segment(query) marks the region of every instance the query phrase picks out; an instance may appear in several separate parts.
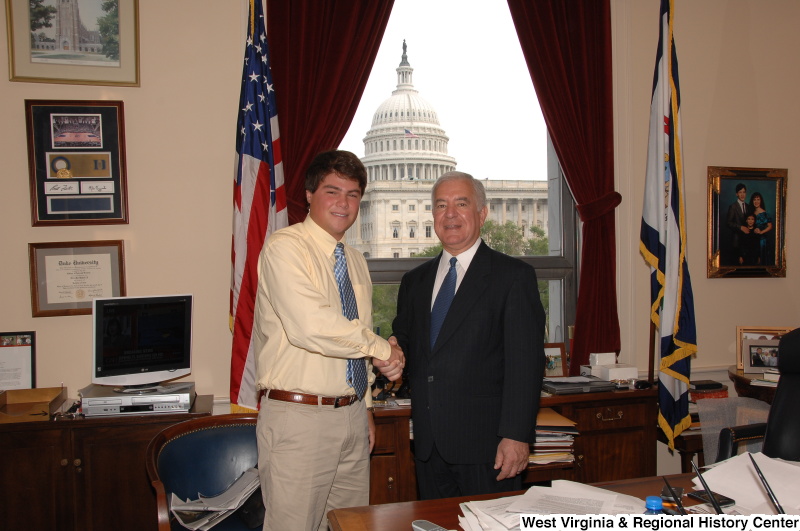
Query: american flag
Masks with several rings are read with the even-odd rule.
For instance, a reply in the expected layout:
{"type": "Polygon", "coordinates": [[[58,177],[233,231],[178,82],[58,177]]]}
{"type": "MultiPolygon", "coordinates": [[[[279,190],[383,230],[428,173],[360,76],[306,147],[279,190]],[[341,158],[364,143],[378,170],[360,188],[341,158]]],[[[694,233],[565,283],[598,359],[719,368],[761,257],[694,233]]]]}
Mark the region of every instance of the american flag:
{"type": "Polygon", "coordinates": [[[255,386],[255,362],[251,339],[257,288],[257,265],[260,251],[267,236],[277,229],[287,226],[288,222],[276,102],[269,66],[263,0],[250,0],[250,20],[245,51],[237,128],[232,247],[232,267],[230,301],[230,325],[233,336],[232,342],[230,396],[231,406],[254,409],[258,408],[255,386]]]}
{"type": "Polygon", "coordinates": [[[670,448],[674,448],[674,438],[690,426],[691,420],[688,410],[688,397],[691,355],[697,352],[696,329],[692,290],[688,267],[685,216],[683,149],[681,138],[680,93],[676,47],[673,39],[672,0],[662,0],[660,12],[660,29],[651,105],[649,140],[640,250],[651,269],[651,300],[650,319],[659,331],[660,372],[659,377],[659,425],[667,437],[670,448]]]}
{"type": "Polygon", "coordinates": [[[414,134],[411,130],[407,129],[404,130],[404,135],[405,137],[414,138],[418,138],[418,135],[414,134]]]}

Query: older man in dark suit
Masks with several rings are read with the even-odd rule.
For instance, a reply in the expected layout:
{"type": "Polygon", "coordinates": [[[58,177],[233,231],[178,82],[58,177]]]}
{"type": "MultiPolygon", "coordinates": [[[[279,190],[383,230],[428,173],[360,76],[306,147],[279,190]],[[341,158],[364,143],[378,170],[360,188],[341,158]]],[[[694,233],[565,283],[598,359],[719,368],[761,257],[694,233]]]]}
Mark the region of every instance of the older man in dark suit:
{"type": "Polygon", "coordinates": [[[483,185],[468,174],[452,171],[439,178],[432,191],[435,232],[443,244],[443,253],[404,275],[398,297],[398,314],[393,323],[393,333],[406,354],[412,401],[416,466],[421,499],[427,499],[509,491],[521,488],[521,475],[528,465],[529,446],[533,441],[545,360],[543,348],[545,320],[534,269],[522,261],[490,249],[479,236],[488,211],[483,185]]]}

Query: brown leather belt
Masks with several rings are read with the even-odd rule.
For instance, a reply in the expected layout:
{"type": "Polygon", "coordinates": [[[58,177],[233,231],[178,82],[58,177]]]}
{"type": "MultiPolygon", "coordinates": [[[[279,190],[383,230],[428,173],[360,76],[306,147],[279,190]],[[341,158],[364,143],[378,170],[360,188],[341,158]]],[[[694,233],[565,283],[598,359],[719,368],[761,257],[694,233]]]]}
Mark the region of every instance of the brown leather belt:
{"type": "Polygon", "coordinates": [[[359,400],[356,395],[347,395],[336,397],[329,397],[272,389],[262,391],[262,394],[267,396],[269,399],[288,402],[300,403],[310,405],[318,405],[318,404],[330,406],[337,408],[351,405],[359,400]]]}

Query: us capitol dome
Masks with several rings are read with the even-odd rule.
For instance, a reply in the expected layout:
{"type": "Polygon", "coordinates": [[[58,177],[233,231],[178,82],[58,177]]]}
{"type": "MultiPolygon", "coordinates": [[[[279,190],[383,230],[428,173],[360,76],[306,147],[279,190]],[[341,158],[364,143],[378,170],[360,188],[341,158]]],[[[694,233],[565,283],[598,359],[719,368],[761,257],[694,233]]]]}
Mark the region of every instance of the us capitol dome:
{"type": "MultiPolygon", "coordinates": [[[[364,138],[364,156],[360,158],[368,172],[368,182],[360,207],[358,220],[347,233],[347,242],[368,258],[404,258],[411,257],[439,243],[433,228],[431,189],[436,179],[447,172],[456,170],[457,160],[448,154],[448,137],[441,125],[436,110],[413,86],[413,69],[408,61],[406,41],[403,41],[403,53],[397,70],[397,85],[391,96],[378,106],[374,114],[371,127],[364,138]]],[[[503,224],[510,220],[523,228],[525,238],[530,236],[530,227],[537,226],[547,231],[547,181],[485,180],[489,213],[487,219],[503,224]]]]}

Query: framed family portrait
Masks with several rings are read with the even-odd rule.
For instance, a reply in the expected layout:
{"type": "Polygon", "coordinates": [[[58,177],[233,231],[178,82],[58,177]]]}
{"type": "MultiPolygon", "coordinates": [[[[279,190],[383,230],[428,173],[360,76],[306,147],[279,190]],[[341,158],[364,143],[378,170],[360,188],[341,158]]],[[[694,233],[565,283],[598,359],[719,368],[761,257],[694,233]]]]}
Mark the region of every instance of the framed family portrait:
{"type": "Polygon", "coordinates": [[[5,0],[9,56],[10,81],[91,85],[139,86],[139,47],[138,0],[120,0],[113,2],[97,0],[5,0]]]}
{"type": "Polygon", "coordinates": [[[35,332],[31,331],[23,332],[0,332],[0,391],[19,389],[32,389],[36,387],[35,340],[35,332]]]}
{"type": "Polygon", "coordinates": [[[555,377],[568,376],[568,362],[565,350],[565,343],[544,343],[545,361],[545,377],[555,377]]]}
{"type": "Polygon", "coordinates": [[[786,277],[785,230],[787,182],[787,169],[775,169],[739,168],[710,166],[708,170],[708,239],[707,278],[732,277],[786,277]]]}
{"type": "Polygon", "coordinates": [[[32,226],[111,224],[128,224],[126,165],[123,101],[84,101],[26,100],[25,105],[32,221],[32,226]]]}
{"type": "Polygon", "coordinates": [[[92,314],[92,299],[126,296],[123,241],[119,240],[29,243],[29,260],[32,312],[32,317],[42,317],[92,314]]]}
{"type": "Polygon", "coordinates": [[[769,363],[774,362],[777,368],[777,349],[779,341],[782,335],[794,329],[790,327],[755,327],[737,326],[737,368],[746,372],[763,372],[765,368],[770,367],[769,363]],[[774,359],[766,358],[767,354],[774,355],[774,359]]]}

